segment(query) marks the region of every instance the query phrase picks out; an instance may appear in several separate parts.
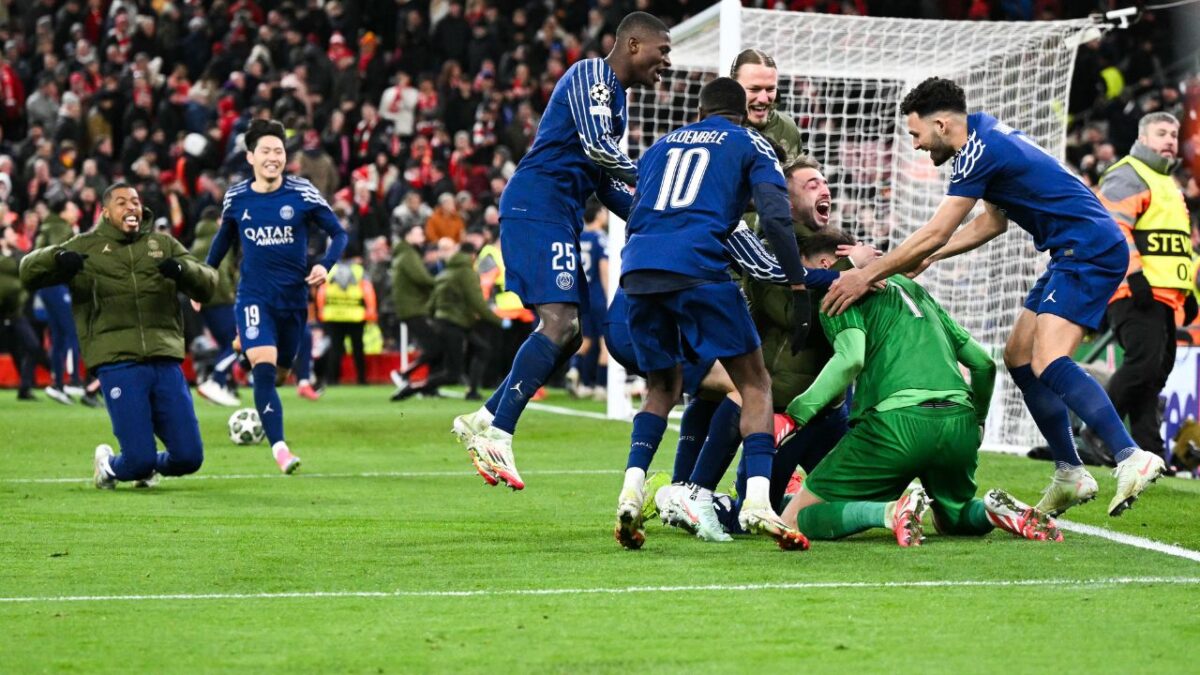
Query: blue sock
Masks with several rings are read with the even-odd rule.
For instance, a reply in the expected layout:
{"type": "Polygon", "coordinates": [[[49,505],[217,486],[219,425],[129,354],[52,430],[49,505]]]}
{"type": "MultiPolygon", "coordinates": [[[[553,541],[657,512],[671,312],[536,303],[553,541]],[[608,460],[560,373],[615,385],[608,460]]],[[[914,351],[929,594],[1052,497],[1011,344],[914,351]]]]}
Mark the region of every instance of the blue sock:
{"type": "Polygon", "coordinates": [[[509,377],[511,377],[511,373],[504,378],[504,379],[497,387],[486,401],[484,407],[494,416],[499,406],[500,401],[504,392],[508,387],[509,377]]]}
{"type": "Polygon", "coordinates": [[[740,423],[741,407],[731,399],[725,398],[718,406],[712,417],[708,431],[708,436],[701,449],[690,478],[690,482],[712,490],[716,489],[718,483],[728,468],[741,442],[740,423]]]}
{"type": "Polygon", "coordinates": [[[719,403],[698,398],[693,398],[685,409],[681,420],[679,442],[677,448],[672,477],[672,483],[679,483],[687,481],[695,468],[700,450],[707,437],[709,427],[719,403]]]}
{"type": "Polygon", "coordinates": [[[1047,441],[1057,469],[1068,469],[1083,465],[1076,448],[1067,407],[1062,398],[1048,387],[1034,374],[1031,366],[1027,365],[1009,369],[1010,374],[1023,395],[1027,407],[1040,431],[1047,441]]]}
{"type": "Polygon", "coordinates": [[[743,441],[743,452],[746,463],[747,477],[770,477],[775,453],[773,433],[755,433],[745,437],[743,441]]]}
{"type": "Polygon", "coordinates": [[[1067,407],[1071,410],[1109,446],[1117,462],[1123,461],[1138,449],[1115,410],[1109,397],[1102,387],[1069,357],[1063,356],[1049,364],[1039,378],[1048,388],[1059,395],[1067,407]]]}
{"type": "MultiPolygon", "coordinates": [[[[594,387],[598,384],[597,379],[597,374],[599,358],[599,346],[593,343],[589,352],[581,357],[580,367],[581,369],[581,381],[587,386],[594,387]]],[[[603,385],[603,382],[598,383],[603,385]]]]}
{"type": "Polygon", "coordinates": [[[648,469],[665,432],[667,424],[667,420],[647,412],[640,412],[633,419],[633,428],[631,436],[631,447],[628,459],[627,468],[640,468],[644,471],[648,469]]]}
{"type": "Polygon", "coordinates": [[[596,382],[598,386],[607,387],[608,381],[608,369],[607,365],[598,365],[596,370],[597,374],[596,382]]]}
{"type": "Polygon", "coordinates": [[[561,350],[545,335],[535,332],[529,336],[517,353],[496,410],[492,426],[510,434],[514,432],[516,424],[530,398],[543,384],[546,378],[554,372],[561,350]]]}
{"type": "Polygon", "coordinates": [[[252,367],[255,406],[261,419],[266,436],[271,445],[284,440],[283,425],[283,414],[281,402],[275,384],[277,369],[274,364],[266,363],[260,363],[252,367]]]}

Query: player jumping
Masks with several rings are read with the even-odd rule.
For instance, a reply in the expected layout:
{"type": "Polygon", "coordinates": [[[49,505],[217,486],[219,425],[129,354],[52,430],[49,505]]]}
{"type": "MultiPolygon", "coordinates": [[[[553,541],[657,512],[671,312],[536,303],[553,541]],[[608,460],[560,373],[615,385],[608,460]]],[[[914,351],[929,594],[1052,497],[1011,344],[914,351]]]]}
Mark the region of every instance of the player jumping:
{"type": "Polygon", "coordinates": [[[328,270],[339,258],[347,242],[347,235],[321,193],[306,179],[286,175],[285,127],[277,121],[254,120],[245,134],[247,158],[255,177],[231,186],[225,194],[221,225],[208,256],[208,265],[217,268],[237,236],[243,252],[236,305],[240,344],[251,364],[255,403],[276,462],[283,473],[290,474],[300,466],[300,458],[292,454],[284,438],[282,405],[276,387],[285,381],[296,356],[307,320],[308,286],[316,287],[325,282],[328,270]],[[308,223],[315,223],[332,238],[322,261],[307,269],[308,223]]]}
{"type": "Polygon", "coordinates": [[[670,36],[665,23],[642,11],[628,14],[618,26],[615,47],[605,59],[585,59],[573,65],[556,84],[529,153],[525,155],[501,197],[501,241],[505,259],[507,288],[536,310],[540,325],[522,345],[504,382],[478,411],[454,418],[453,432],[465,443],[477,470],[490,485],[502,481],[514,490],[525,487],[513,459],[512,442],[516,424],[530,397],[576,352],[581,342],[580,313],[588,308],[588,289],[579,264],[579,241],[585,202],[593,192],[615,214],[626,219],[632,198],[626,186],[636,184],[637,165],[617,147],[626,125],[626,88],[636,85],[653,87],[669,67],[670,36]]]}
{"type": "Polygon", "coordinates": [[[631,448],[617,513],[617,538],[628,548],[640,547],[645,473],[665,430],[668,414],[678,399],[683,383],[681,363],[719,359],[743,399],[741,429],[749,476],[740,521],[745,530],[771,535],[784,548],[808,548],[804,536],[781,520],[769,504],[769,484],[774,445],[770,383],[761,355],[760,342],[739,287],[730,280],[724,242],[753,194],[761,222],[796,298],[798,311],[791,349],[801,348],[807,335],[810,314],[804,272],[791,231],[786,186],[776,155],[761,134],[739,126],[745,116],[746,98],[744,89],[731,78],[716,78],[700,91],[701,120],[661,137],[642,157],[636,200],[629,219],[629,240],[622,252],[622,287],[628,295],[628,325],[640,370],[647,372],[648,392],[641,412],[634,418],[631,448]]]}
{"type": "Polygon", "coordinates": [[[1121,515],[1165,469],[1162,457],[1136,447],[1103,388],[1071,360],[1087,329],[1097,329],[1113,293],[1126,275],[1129,253],[1123,234],[1095,195],[1054,158],[1022,133],[984,113],[967,114],[964,91],[952,81],[935,77],[923,81],[900,104],[916,149],[928,151],[935,165],[953,162],[949,189],[933,218],[894,250],[863,269],[844,273],[825,298],[821,307],[836,316],[867,292],[871,282],[901,271],[920,271],[935,261],[973,250],[1006,231],[1010,217],[1033,236],[1036,249],[1050,252],[1051,262],[1026,299],[1004,350],[1004,361],[1056,460],[1055,476],[1036,508],[1055,515],[1095,497],[1098,485],[1083,466],[1075,447],[1068,411],[1073,411],[1110,447],[1116,459],[1117,490],[1108,507],[1109,516],[1121,515]],[[960,225],[979,199],[984,199],[985,211],[960,230],[960,225]]]}

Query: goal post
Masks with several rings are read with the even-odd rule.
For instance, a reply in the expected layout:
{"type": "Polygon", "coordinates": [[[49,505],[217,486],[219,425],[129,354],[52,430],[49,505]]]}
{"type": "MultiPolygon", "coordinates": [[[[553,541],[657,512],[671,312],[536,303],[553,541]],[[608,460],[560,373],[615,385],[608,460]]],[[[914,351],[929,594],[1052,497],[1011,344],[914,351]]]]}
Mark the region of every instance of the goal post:
{"type": "MultiPolygon", "coordinates": [[[[657,88],[630,90],[627,145],[635,159],[660,136],[696,119],[700,86],[717,76],[727,74],[734,57],[743,48],[758,48],[773,57],[779,69],[778,110],[798,122],[806,150],[821,163],[835,199],[831,223],[884,249],[894,247],[931,217],[945,192],[950,166],[934,167],[927,154],[914,150],[898,110],[904,95],[923,79],[934,75],[953,79],[965,89],[969,110],[985,111],[1025,133],[1056,157],[1064,156],[1067,100],[1077,45],[1099,36],[1104,27],[1089,19],[1040,22],[970,22],[859,17],[743,8],[737,0],[724,0],[672,29],[672,68],[657,88]]],[[[998,358],[1025,295],[1048,261],[1017,226],[977,251],[935,265],[918,278],[950,314],[998,358]]],[[[996,449],[1026,448],[1042,442],[1017,389],[1001,367],[984,444],[996,449]]],[[[609,386],[609,411],[612,416],[628,417],[630,408],[623,387],[609,386]]],[[[620,237],[610,237],[614,244],[609,270],[618,279],[620,237]]]]}

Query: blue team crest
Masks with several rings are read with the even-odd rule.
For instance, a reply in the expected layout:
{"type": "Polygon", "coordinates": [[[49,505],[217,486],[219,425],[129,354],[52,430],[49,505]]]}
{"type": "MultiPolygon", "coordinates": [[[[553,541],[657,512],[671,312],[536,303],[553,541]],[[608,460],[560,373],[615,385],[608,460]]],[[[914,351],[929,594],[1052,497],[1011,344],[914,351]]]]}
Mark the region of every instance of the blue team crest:
{"type": "Polygon", "coordinates": [[[246,330],[246,337],[248,340],[252,340],[256,339],[259,335],[259,328],[256,326],[248,326],[246,330]]]}
{"type": "Polygon", "coordinates": [[[284,205],[280,210],[279,214],[282,219],[287,220],[291,220],[294,216],[294,210],[292,206],[288,205],[284,205]]]}
{"type": "Polygon", "coordinates": [[[574,276],[567,272],[560,272],[556,278],[556,284],[558,288],[565,291],[571,289],[574,284],[574,276]]]}

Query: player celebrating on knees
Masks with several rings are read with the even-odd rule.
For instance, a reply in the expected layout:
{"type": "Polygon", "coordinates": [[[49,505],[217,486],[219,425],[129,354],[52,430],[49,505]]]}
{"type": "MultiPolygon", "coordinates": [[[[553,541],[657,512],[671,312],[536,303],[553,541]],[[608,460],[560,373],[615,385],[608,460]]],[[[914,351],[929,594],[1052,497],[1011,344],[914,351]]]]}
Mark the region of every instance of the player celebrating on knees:
{"type": "Polygon", "coordinates": [[[1028,294],[1005,348],[1004,361],[1056,460],[1055,477],[1037,508],[1056,515],[1095,496],[1098,487],[1076,453],[1068,412],[1073,411],[1110,447],[1116,459],[1117,490],[1108,507],[1109,516],[1121,515],[1165,469],[1162,457],[1136,447],[1103,388],[1070,358],[1088,328],[1095,331],[1128,266],[1128,249],[1122,233],[1095,195],[1048,153],[1022,133],[984,113],[967,114],[964,91],[952,81],[934,77],[919,84],[900,104],[916,149],[928,151],[936,166],[953,160],[949,189],[934,217],[894,250],[863,269],[844,273],[825,298],[821,307],[836,316],[868,291],[870,283],[897,272],[921,270],[933,262],[977,248],[1006,231],[1010,217],[1033,236],[1036,249],[1050,252],[1050,265],[1028,294]],[[980,198],[984,200],[985,210],[959,231],[960,224],[980,198]]]}
{"type": "MultiPolygon", "coordinates": [[[[855,386],[850,430],[807,477],[798,495],[787,505],[782,517],[815,539],[837,539],[874,527],[892,528],[901,547],[920,545],[923,533],[922,516],[932,506],[937,529],[945,534],[982,535],[998,527],[1032,540],[1062,540],[1051,518],[997,489],[989,491],[984,500],[974,499],[980,433],[993,391],[996,368],[989,354],[952,320],[921,286],[903,276],[893,276],[884,290],[874,293],[835,318],[821,313],[820,322],[835,351],[812,384],[791,402],[786,411],[803,428],[829,403],[842,396],[852,381],[855,386]],[[922,487],[903,495],[913,478],[920,478],[922,487]],[[965,365],[972,377],[969,388],[957,364],[965,365]]],[[[806,266],[829,267],[835,262],[837,246],[855,243],[847,235],[840,232],[815,234],[800,244],[806,266]]]]}
{"type": "Polygon", "coordinates": [[[645,472],[664,433],[669,412],[679,398],[682,381],[680,363],[719,359],[743,400],[741,427],[749,477],[740,522],[747,531],[769,534],[784,548],[807,548],[806,538],[781,520],[769,504],[769,483],[774,446],[770,382],[763,361],[758,336],[738,286],[731,279],[723,241],[747,206],[752,192],[762,224],[796,298],[798,310],[792,350],[802,347],[808,334],[809,308],[804,272],[791,231],[785,181],[775,153],[758,132],[739,126],[746,113],[746,96],[742,87],[730,78],[716,78],[700,91],[700,121],[661,137],[642,157],[636,200],[630,215],[628,243],[622,252],[622,287],[628,295],[628,324],[639,368],[648,375],[648,392],[641,412],[635,417],[629,458],[617,513],[617,538],[625,547],[638,548],[643,537],[641,517],[645,472]]]}
{"type": "Polygon", "coordinates": [[[115,489],[117,481],[132,481],[136,487],[149,487],[157,475],[178,476],[196,472],[203,462],[203,445],[191,395],[180,365],[185,355],[183,330],[178,293],[208,301],[216,288],[217,272],[194,259],[171,235],[150,231],[151,217],[144,211],[137,190],[124,182],[116,182],[103,191],[101,220],[94,229],[60,244],[40,248],[23,258],[20,267],[21,281],[31,290],[63,283],[70,291],[73,302],[71,307],[86,363],[98,373],[120,454],[104,443],[94,451],[94,485],[101,489],[115,489]],[[163,442],[166,452],[156,452],[156,436],[163,442]]]}
{"type": "Polygon", "coordinates": [[[251,364],[255,404],[277,464],[288,475],[300,466],[300,458],[292,454],[284,438],[283,413],[277,387],[285,381],[296,356],[307,320],[308,287],[323,284],[328,270],[339,259],[348,237],[322,195],[307,179],[283,174],[286,162],[284,125],[274,120],[254,120],[245,134],[246,155],[255,177],[231,186],[226,193],[220,227],[208,256],[208,264],[217,268],[237,236],[243,252],[236,306],[240,344],[251,364]],[[307,269],[308,223],[314,222],[332,238],[322,261],[307,269]]]}
{"type": "Polygon", "coordinates": [[[478,471],[490,485],[502,481],[514,490],[524,488],[512,456],[512,438],[519,418],[530,398],[551,374],[568,361],[581,344],[580,312],[588,309],[588,289],[579,264],[579,241],[585,202],[593,192],[613,212],[626,219],[632,198],[626,187],[637,182],[637,165],[617,147],[626,125],[626,88],[635,85],[653,87],[669,66],[670,36],[665,24],[649,14],[634,11],[618,25],[615,47],[605,59],[585,59],[573,65],[556,84],[529,153],[524,156],[500,198],[501,240],[506,266],[506,286],[536,311],[540,324],[518,351],[509,375],[480,410],[454,419],[453,433],[464,441],[478,471]]]}

